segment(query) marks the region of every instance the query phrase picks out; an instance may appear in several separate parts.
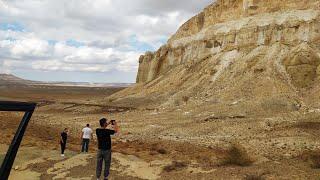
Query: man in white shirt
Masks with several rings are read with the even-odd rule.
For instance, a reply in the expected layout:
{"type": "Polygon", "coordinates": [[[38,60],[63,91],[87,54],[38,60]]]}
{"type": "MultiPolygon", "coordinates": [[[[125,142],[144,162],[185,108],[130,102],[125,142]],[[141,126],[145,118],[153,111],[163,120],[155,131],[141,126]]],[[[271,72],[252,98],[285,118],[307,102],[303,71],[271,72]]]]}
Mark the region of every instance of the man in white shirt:
{"type": "Polygon", "coordinates": [[[87,124],[85,128],[82,129],[82,135],[81,133],[82,143],[82,152],[88,152],[90,139],[92,138],[93,140],[93,133],[92,129],[91,129],[89,124],[87,124]]]}

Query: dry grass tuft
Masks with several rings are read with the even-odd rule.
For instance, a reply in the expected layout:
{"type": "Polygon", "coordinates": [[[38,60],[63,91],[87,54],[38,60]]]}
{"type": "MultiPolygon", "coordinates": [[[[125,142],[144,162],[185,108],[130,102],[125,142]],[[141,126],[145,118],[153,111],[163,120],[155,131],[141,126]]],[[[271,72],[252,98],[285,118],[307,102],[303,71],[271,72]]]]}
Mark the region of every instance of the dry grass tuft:
{"type": "Polygon", "coordinates": [[[160,154],[167,154],[168,153],[165,149],[161,148],[156,151],[160,154]]]}
{"type": "Polygon", "coordinates": [[[187,96],[183,96],[182,99],[185,104],[187,104],[189,100],[189,97],[187,96]]]}
{"type": "Polygon", "coordinates": [[[311,167],[315,169],[320,169],[320,154],[312,154],[310,157],[310,159],[311,167]]]}
{"type": "Polygon", "coordinates": [[[163,170],[167,172],[178,171],[183,169],[187,167],[188,166],[186,162],[183,162],[173,161],[172,164],[168,165],[163,168],[163,170]]]}
{"type": "Polygon", "coordinates": [[[246,180],[264,180],[267,178],[263,177],[266,173],[261,173],[263,174],[253,174],[245,175],[247,176],[243,179],[246,180]]]}
{"type": "Polygon", "coordinates": [[[316,169],[320,169],[320,152],[318,151],[307,151],[302,154],[302,159],[310,164],[311,168],[316,169]]]}
{"type": "Polygon", "coordinates": [[[156,143],[155,143],[151,145],[151,149],[149,149],[155,153],[153,154],[157,153],[162,154],[168,154],[168,151],[165,149],[161,147],[158,146],[162,146],[156,143]]]}
{"type": "Polygon", "coordinates": [[[229,150],[227,152],[225,156],[222,161],[221,161],[219,165],[222,166],[230,166],[234,165],[239,166],[250,166],[254,161],[250,157],[247,152],[241,145],[237,144],[233,144],[229,150]]]}

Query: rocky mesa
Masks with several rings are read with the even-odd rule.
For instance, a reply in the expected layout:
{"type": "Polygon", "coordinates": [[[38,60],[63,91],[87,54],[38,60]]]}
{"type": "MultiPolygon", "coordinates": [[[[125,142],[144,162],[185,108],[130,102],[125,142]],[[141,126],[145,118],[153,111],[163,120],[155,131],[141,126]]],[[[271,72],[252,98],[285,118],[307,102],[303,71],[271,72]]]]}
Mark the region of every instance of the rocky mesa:
{"type": "Polygon", "coordinates": [[[192,18],[180,27],[178,31],[157,52],[148,52],[140,57],[137,78],[137,85],[115,94],[112,98],[119,102],[134,98],[138,103],[142,99],[150,101],[150,103],[159,106],[169,106],[182,104],[183,99],[187,98],[190,104],[198,105],[210,102],[229,102],[245,100],[248,104],[244,106],[251,110],[262,106],[266,103],[272,102],[268,107],[272,109],[272,104],[275,104],[275,109],[294,110],[298,108],[311,106],[315,108],[320,107],[314,100],[318,100],[320,68],[320,48],[319,44],[320,38],[320,2],[316,0],[288,0],[284,1],[270,0],[219,0],[214,2],[200,13],[192,18]]]}

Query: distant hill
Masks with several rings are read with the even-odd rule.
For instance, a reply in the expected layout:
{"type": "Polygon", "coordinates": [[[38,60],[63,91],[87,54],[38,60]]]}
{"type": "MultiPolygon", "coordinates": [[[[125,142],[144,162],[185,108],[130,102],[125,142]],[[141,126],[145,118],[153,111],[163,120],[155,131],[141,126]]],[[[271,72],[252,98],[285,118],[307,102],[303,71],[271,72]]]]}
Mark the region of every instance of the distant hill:
{"type": "Polygon", "coordinates": [[[0,74],[0,85],[31,85],[35,83],[33,81],[25,80],[23,79],[10,74],[0,74]]]}
{"type": "Polygon", "coordinates": [[[79,82],[48,82],[36,81],[26,80],[18,77],[11,74],[0,74],[0,85],[31,85],[29,86],[39,85],[46,86],[44,85],[53,86],[66,86],[75,87],[73,86],[80,87],[128,87],[132,85],[131,83],[99,83],[79,82]]]}

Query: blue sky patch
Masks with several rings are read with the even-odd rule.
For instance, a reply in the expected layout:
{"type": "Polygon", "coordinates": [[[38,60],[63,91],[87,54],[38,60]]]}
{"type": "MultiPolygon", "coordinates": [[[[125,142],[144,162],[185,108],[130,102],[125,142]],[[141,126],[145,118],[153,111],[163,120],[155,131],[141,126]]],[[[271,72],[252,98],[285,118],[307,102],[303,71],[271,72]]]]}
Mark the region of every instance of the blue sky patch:
{"type": "Polygon", "coordinates": [[[144,42],[142,42],[138,40],[136,35],[133,35],[129,37],[129,45],[135,50],[141,52],[151,51],[155,51],[155,48],[149,44],[144,42]]]}
{"type": "Polygon", "coordinates": [[[77,48],[83,46],[84,46],[86,45],[82,42],[77,41],[72,39],[70,39],[66,41],[66,43],[68,46],[77,47],[77,48]]]}
{"type": "Polygon", "coordinates": [[[166,44],[168,39],[166,38],[168,37],[163,37],[158,41],[162,44],[166,44]]]}
{"type": "Polygon", "coordinates": [[[0,30],[7,31],[11,30],[12,31],[16,31],[21,32],[25,31],[25,29],[23,25],[19,23],[0,23],[0,30]]]}
{"type": "Polygon", "coordinates": [[[50,45],[54,45],[59,41],[53,40],[48,40],[48,44],[50,45]]]}

